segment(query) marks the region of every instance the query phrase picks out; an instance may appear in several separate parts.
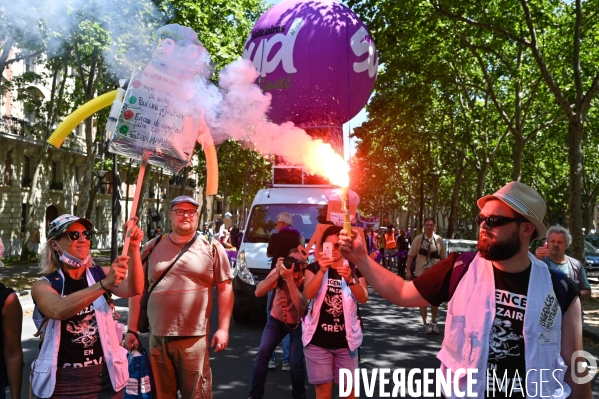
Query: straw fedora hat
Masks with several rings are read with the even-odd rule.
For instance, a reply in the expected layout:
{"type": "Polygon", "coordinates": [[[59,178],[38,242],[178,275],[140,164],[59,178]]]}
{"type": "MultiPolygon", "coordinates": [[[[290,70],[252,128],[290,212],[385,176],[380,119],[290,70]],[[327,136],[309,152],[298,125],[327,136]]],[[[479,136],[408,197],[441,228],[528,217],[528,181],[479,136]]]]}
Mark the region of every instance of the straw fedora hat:
{"type": "Polygon", "coordinates": [[[524,217],[529,221],[534,224],[537,232],[537,238],[542,238],[546,236],[547,229],[543,222],[546,212],[546,204],[543,198],[538,192],[527,185],[513,180],[504,186],[492,195],[484,196],[477,201],[478,209],[482,209],[488,200],[493,199],[497,199],[503,202],[516,212],[524,217]]]}

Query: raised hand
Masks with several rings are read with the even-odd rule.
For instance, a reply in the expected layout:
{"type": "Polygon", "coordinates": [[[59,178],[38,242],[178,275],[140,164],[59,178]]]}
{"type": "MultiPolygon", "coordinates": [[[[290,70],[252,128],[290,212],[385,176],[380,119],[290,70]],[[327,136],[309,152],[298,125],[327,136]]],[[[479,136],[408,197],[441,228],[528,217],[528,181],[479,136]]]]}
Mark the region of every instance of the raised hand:
{"type": "Polygon", "coordinates": [[[340,251],[343,257],[348,260],[354,263],[358,263],[359,259],[367,255],[366,254],[364,243],[360,235],[355,229],[351,231],[352,237],[347,236],[347,230],[340,230],[339,237],[340,251]]]}
{"type": "Polygon", "coordinates": [[[104,280],[102,280],[102,285],[106,288],[111,288],[116,286],[125,279],[128,267],[129,256],[120,255],[111,266],[108,274],[104,280]]]}
{"type": "Polygon", "coordinates": [[[139,251],[139,246],[144,236],[143,232],[137,225],[138,218],[135,217],[128,220],[123,227],[124,235],[126,237],[130,237],[130,247],[129,245],[130,250],[134,250],[139,251]]]}

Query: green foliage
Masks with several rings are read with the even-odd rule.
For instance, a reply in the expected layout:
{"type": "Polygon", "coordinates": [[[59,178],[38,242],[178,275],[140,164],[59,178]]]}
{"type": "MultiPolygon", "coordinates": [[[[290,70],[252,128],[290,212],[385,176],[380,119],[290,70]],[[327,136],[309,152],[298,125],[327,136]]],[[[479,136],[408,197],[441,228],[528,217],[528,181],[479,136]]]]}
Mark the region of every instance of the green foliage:
{"type": "MultiPolygon", "coordinates": [[[[408,0],[400,3],[388,0],[355,0],[348,3],[371,29],[381,59],[375,94],[367,107],[369,120],[354,132],[358,147],[353,167],[353,181],[362,198],[361,209],[364,213],[385,216],[394,209],[407,211],[413,218],[418,213],[421,185],[424,192],[425,214],[456,215],[454,228],[468,228],[477,210],[473,205],[478,197],[494,191],[511,179],[518,179],[540,191],[548,205],[547,222],[567,224],[571,217],[568,191],[572,189],[570,175],[578,166],[567,154],[572,130],[568,123],[570,104],[583,104],[584,99],[595,97],[599,68],[595,62],[599,53],[595,32],[599,21],[596,17],[597,1],[583,2],[580,51],[573,44],[577,9],[575,2],[550,1],[516,2],[497,0],[481,4],[452,0],[436,1],[408,0]],[[538,52],[531,46],[533,28],[536,36],[538,52]],[[529,9],[531,25],[525,15],[529,9]]],[[[586,155],[581,166],[584,170],[582,193],[583,209],[588,209],[585,221],[592,219],[590,210],[599,197],[596,172],[596,108],[591,106],[584,124],[583,150],[586,155]]]]}
{"type": "Polygon", "coordinates": [[[172,11],[172,17],[168,23],[177,23],[194,29],[203,45],[207,48],[215,65],[215,71],[218,71],[231,62],[241,57],[245,42],[253,25],[260,15],[267,9],[263,0],[215,0],[208,3],[197,1],[183,0],[157,1],[157,3],[166,11],[172,11]]]}

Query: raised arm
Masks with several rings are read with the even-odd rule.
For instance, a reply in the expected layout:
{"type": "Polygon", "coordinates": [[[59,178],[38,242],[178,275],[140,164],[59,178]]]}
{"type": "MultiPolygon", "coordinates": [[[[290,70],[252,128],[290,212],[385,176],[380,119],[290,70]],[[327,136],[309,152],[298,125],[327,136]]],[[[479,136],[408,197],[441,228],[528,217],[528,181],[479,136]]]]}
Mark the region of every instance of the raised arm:
{"type": "Polygon", "coordinates": [[[276,266],[268,275],[266,279],[265,279],[256,286],[255,295],[257,297],[261,297],[267,295],[269,291],[275,289],[277,285],[279,277],[279,273],[278,271],[280,262],[282,265],[283,258],[279,258],[276,266]]]}
{"type": "Polygon", "coordinates": [[[306,309],[307,309],[308,301],[300,291],[293,277],[293,269],[288,269],[283,266],[280,270],[280,275],[284,280],[289,290],[289,291],[293,305],[297,309],[300,316],[304,314],[306,309]]]}
{"type": "Polygon", "coordinates": [[[429,304],[420,294],[412,282],[405,281],[367,256],[363,243],[359,235],[356,231],[352,231],[352,238],[348,237],[346,231],[342,230],[339,236],[340,249],[343,257],[356,265],[366,280],[377,293],[389,301],[397,305],[405,307],[415,307],[428,306],[429,304]]]}
{"type": "Polygon", "coordinates": [[[119,256],[114,264],[108,270],[107,277],[87,288],[68,295],[63,298],[54,290],[49,282],[45,280],[39,280],[34,283],[32,287],[32,294],[42,314],[51,319],[58,320],[65,320],[77,314],[92,303],[107,290],[111,290],[114,286],[119,284],[125,277],[127,268],[126,263],[129,257],[125,256],[119,256]]]}
{"type": "Polygon", "coordinates": [[[325,273],[333,262],[325,253],[321,252],[318,262],[319,268],[315,275],[311,270],[305,269],[304,289],[303,293],[306,299],[309,300],[315,298],[319,291],[323,281],[325,273]]]}

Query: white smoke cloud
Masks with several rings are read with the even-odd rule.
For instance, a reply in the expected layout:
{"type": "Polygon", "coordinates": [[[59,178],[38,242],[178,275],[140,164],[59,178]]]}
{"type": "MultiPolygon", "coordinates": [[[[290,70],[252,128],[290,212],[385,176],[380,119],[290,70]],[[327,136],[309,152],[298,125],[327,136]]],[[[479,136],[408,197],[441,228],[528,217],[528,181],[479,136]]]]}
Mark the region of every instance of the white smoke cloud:
{"type": "MultiPolygon", "coordinates": [[[[15,5],[14,0],[0,0],[0,40],[12,35],[23,43],[33,43],[50,54],[60,52],[64,45],[73,39],[72,33],[81,28],[95,30],[92,24],[81,24],[82,20],[95,22],[106,31],[110,38],[110,43],[104,50],[104,58],[111,72],[118,78],[129,78],[135,68],[143,68],[151,58],[152,46],[155,31],[163,24],[166,18],[150,0],[21,0],[15,5]]],[[[311,173],[323,173],[323,169],[330,169],[333,159],[338,165],[332,169],[345,168],[343,160],[329,145],[322,146],[322,140],[312,138],[303,130],[294,126],[292,122],[277,125],[270,122],[266,115],[271,103],[271,95],[264,92],[254,83],[259,75],[250,60],[240,59],[226,66],[220,73],[220,88],[200,76],[196,81],[195,109],[202,108],[216,144],[229,139],[238,141],[264,155],[278,155],[284,157],[289,163],[305,165],[311,173]]]]}
{"type": "Polygon", "coordinates": [[[264,155],[278,155],[283,157],[291,164],[303,165],[312,173],[325,174],[346,171],[347,167],[342,157],[334,151],[330,144],[324,144],[321,139],[313,139],[306,131],[295,126],[290,122],[279,125],[273,123],[268,120],[266,115],[271,103],[271,94],[262,92],[255,82],[259,74],[250,60],[240,59],[226,66],[219,74],[222,92],[211,91],[211,100],[201,104],[207,109],[208,120],[215,142],[219,143],[229,138],[242,142],[264,155]],[[215,99],[214,94],[220,97],[215,99]]]}
{"type": "MultiPolygon", "coordinates": [[[[129,75],[133,67],[138,66],[149,59],[154,31],[163,24],[166,18],[150,0],[17,0],[0,0],[0,41],[12,35],[23,51],[44,51],[51,55],[63,53],[65,44],[73,44],[75,38],[72,34],[80,30],[91,32],[98,32],[94,22],[108,34],[109,45],[105,47],[103,54],[110,71],[118,76],[129,75]],[[31,45],[31,50],[26,48],[31,45]]],[[[86,45],[78,40],[79,45],[86,45]]]]}

